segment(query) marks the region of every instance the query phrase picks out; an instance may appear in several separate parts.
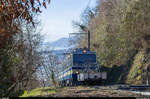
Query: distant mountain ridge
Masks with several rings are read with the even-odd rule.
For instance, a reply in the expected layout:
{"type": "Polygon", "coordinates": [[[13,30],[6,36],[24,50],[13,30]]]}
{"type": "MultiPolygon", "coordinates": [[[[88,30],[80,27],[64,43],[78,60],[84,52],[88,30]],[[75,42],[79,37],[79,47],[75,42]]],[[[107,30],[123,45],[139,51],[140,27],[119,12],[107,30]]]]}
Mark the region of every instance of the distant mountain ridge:
{"type": "Polygon", "coordinates": [[[65,38],[61,38],[53,42],[45,42],[44,45],[49,46],[53,48],[55,49],[53,50],[61,50],[59,49],[63,50],[61,49],[67,49],[75,47],[75,45],[71,45],[71,42],[72,38],[67,38],[63,37],[65,38]]]}

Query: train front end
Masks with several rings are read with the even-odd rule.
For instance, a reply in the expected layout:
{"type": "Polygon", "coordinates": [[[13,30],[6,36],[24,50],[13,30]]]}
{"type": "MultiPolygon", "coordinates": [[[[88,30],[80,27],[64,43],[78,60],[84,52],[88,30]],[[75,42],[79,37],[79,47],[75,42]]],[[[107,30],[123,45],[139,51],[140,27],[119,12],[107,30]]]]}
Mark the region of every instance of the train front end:
{"type": "Polygon", "coordinates": [[[107,75],[106,72],[102,72],[101,73],[100,68],[101,67],[97,66],[96,52],[90,51],[86,49],[79,48],[75,50],[74,50],[71,55],[71,66],[65,70],[63,72],[61,75],[61,85],[66,86],[82,85],[93,84],[100,84],[101,82],[102,81],[107,79],[107,75]]]}
{"type": "Polygon", "coordinates": [[[103,81],[107,79],[107,74],[106,72],[102,72],[100,71],[100,67],[98,66],[97,65],[96,52],[87,50],[88,49],[77,49],[79,50],[75,50],[73,54],[73,63],[75,67],[82,67],[82,69],[77,71],[77,81],[84,85],[88,84],[92,85],[90,84],[99,84],[103,81]]]}

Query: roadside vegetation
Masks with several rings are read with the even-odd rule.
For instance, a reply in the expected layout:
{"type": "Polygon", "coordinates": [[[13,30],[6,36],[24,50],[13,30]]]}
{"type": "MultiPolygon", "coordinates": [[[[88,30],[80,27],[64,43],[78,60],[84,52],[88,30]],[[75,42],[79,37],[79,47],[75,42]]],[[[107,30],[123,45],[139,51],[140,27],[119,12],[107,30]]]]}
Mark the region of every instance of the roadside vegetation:
{"type": "Polygon", "coordinates": [[[39,49],[41,45],[42,41],[42,37],[40,33],[40,30],[39,25],[40,21],[38,19],[38,14],[41,13],[41,8],[44,7],[46,8],[46,5],[51,2],[49,1],[51,0],[1,0],[0,3],[0,97],[17,96],[18,96],[23,93],[24,90],[29,90],[37,87],[41,83],[37,80],[37,76],[35,73],[42,63],[42,57],[39,53],[39,49]]]}

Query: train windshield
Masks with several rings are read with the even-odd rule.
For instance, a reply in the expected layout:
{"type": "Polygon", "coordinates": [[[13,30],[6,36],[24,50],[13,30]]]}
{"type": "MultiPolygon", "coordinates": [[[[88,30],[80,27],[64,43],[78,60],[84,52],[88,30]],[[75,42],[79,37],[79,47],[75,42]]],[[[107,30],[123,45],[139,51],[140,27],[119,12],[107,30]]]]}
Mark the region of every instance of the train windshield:
{"type": "Polygon", "coordinates": [[[92,64],[96,63],[96,55],[94,54],[74,54],[73,57],[73,64],[75,65],[79,64],[78,65],[90,64],[92,64]]]}

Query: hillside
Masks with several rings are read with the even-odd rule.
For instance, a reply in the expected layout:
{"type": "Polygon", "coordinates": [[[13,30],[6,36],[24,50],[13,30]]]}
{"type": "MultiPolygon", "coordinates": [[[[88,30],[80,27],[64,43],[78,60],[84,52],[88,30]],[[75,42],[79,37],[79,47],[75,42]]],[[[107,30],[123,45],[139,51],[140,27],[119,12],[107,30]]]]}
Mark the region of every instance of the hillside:
{"type": "MultiPolygon", "coordinates": [[[[147,69],[150,65],[150,30],[149,32],[150,26],[150,17],[149,19],[150,11],[149,13],[150,7],[150,1],[148,0],[105,0],[98,2],[96,7],[94,9],[90,8],[85,9],[82,15],[80,22],[76,22],[79,24],[74,24],[79,27],[79,31],[83,31],[90,30],[91,34],[91,49],[97,53],[98,64],[99,63],[101,64],[102,68],[108,72],[108,82],[111,83],[123,83],[143,85],[146,84],[147,76],[147,69]]],[[[78,41],[80,46],[84,45],[86,42],[87,38],[83,39],[85,40],[78,41]]]]}

